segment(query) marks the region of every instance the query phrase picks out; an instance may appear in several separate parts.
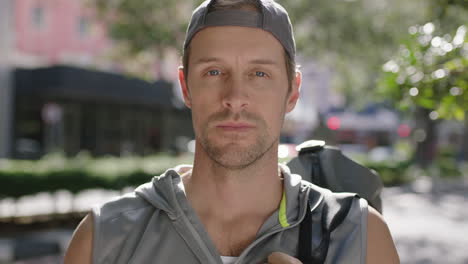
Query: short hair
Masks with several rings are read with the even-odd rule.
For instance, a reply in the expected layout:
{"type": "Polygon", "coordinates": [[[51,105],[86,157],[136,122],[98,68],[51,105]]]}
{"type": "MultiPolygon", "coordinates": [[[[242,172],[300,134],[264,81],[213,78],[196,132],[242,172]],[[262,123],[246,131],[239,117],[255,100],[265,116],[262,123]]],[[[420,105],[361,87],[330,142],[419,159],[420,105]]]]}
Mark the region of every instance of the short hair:
{"type": "MultiPolygon", "coordinates": [[[[243,9],[255,11],[260,13],[261,7],[259,0],[215,0],[208,9],[208,13],[221,10],[234,10],[243,9]]],[[[288,53],[284,47],[283,48],[284,56],[285,60],[285,64],[287,75],[289,90],[290,91],[292,82],[295,77],[296,69],[297,69],[296,65],[295,58],[288,53]]],[[[183,51],[182,61],[184,74],[187,78],[188,74],[188,68],[190,52],[190,42],[183,51]]]]}

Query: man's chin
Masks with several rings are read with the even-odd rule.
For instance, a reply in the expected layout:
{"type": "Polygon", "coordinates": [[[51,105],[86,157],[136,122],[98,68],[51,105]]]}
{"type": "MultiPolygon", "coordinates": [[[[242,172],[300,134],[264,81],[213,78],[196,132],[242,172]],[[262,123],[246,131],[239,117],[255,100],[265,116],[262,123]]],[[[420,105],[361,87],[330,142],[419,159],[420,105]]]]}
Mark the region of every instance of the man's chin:
{"type": "Polygon", "coordinates": [[[249,159],[241,158],[237,156],[224,155],[221,157],[213,157],[212,159],[220,166],[227,169],[232,170],[241,170],[246,168],[253,164],[254,164],[257,159],[258,158],[249,159]]]}
{"type": "Polygon", "coordinates": [[[214,161],[219,165],[228,169],[234,170],[238,170],[246,168],[253,164],[263,156],[264,152],[257,148],[254,148],[252,144],[247,146],[235,143],[231,143],[233,144],[228,144],[222,147],[218,147],[210,148],[206,149],[209,156],[214,161]]]}
{"type": "Polygon", "coordinates": [[[206,145],[205,150],[207,146],[209,148],[208,149],[212,150],[218,154],[231,152],[235,153],[237,152],[241,153],[247,151],[251,151],[252,148],[256,142],[256,140],[252,139],[251,140],[238,138],[234,139],[225,138],[221,138],[221,139],[214,140],[210,140],[208,144],[206,145]]]}

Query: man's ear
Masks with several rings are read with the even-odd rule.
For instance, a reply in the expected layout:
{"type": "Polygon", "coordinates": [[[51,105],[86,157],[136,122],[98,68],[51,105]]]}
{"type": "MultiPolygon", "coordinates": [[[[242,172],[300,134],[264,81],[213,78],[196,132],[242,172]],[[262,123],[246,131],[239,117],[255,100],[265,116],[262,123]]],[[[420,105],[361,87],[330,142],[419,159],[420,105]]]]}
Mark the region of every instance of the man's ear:
{"type": "Polygon", "coordinates": [[[189,108],[191,108],[191,99],[190,92],[188,89],[186,78],[184,71],[183,66],[180,66],[178,70],[178,75],[180,86],[182,90],[183,97],[185,105],[189,108]]]}
{"type": "Polygon", "coordinates": [[[301,85],[302,81],[302,73],[298,70],[296,70],[295,76],[291,84],[291,90],[288,95],[286,110],[287,113],[291,112],[294,109],[297,102],[299,98],[301,85]]]}

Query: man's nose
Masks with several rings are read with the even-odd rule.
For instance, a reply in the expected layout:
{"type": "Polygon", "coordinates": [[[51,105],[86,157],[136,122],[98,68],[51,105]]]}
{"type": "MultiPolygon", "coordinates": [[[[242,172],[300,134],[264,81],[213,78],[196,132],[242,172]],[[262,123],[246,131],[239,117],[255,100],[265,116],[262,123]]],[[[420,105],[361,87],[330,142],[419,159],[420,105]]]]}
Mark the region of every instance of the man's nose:
{"type": "Polygon", "coordinates": [[[230,80],[226,82],[226,86],[224,87],[223,92],[222,102],[224,107],[229,109],[234,112],[240,111],[247,107],[249,103],[249,95],[246,83],[240,78],[230,78],[230,80]]]}

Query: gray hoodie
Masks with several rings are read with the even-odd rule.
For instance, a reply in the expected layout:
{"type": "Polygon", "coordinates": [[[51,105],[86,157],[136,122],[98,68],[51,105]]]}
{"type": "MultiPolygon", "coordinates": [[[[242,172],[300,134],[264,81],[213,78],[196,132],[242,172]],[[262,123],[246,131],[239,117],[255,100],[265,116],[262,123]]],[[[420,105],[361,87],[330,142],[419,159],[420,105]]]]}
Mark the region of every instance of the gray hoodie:
{"type": "MultiPolygon", "coordinates": [[[[135,264],[158,263],[185,263],[222,264],[219,254],[198,216],[187,200],[181,179],[177,168],[167,170],[164,174],[139,187],[132,193],[122,196],[99,207],[93,209],[94,223],[93,264],[111,264],[130,263],[135,264]]],[[[259,230],[255,240],[242,253],[235,263],[265,263],[269,254],[278,250],[292,256],[297,256],[299,225],[305,215],[308,195],[312,195],[310,203],[313,219],[321,219],[322,209],[325,202],[324,196],[331,192],[301,180],[299,175],[291,174],[286,166],[280,165],[284,178],[283,198],[277,211],[270,216],[259,230]]],[[[357,198],[352,201],[351,209],[342,224],[331,233],[330,245],[325,263],[366,263],[367,229],[367,202],[363,199],[357,198]]],[[[314,233],[312,244],[316,247],[320,242],[320,234],[314,233]]]]}

